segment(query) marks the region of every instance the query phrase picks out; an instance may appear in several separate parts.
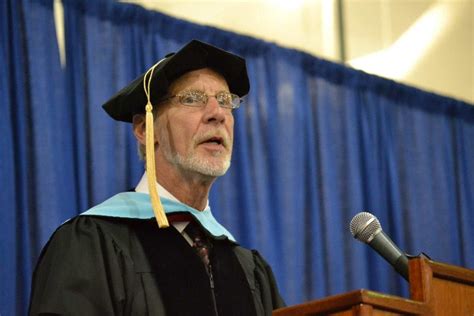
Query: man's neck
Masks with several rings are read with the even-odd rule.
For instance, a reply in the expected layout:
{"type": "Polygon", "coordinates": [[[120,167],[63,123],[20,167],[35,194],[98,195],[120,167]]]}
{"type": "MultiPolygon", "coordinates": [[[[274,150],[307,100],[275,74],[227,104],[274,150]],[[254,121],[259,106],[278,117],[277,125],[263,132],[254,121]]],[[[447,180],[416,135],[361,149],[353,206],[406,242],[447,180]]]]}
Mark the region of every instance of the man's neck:
{"type": "MultiPolygon", "coordinates": [[[[158,188],[158,192],[160,197],[162,197],[180,202],[201,211],[205,209],[209,206],[208,193],[204,195],[204,198],[198,194],[200,192],[196,189],[192,190],[182,189],[184,188],[188,188],[188,186],[179,187],[179,189],[173,189],[177,187],[175,186],[167,185],[161,178],[159,182],[157,180],[158,188]]],[[[147,175],[145,173],[137,185],[135,189],[137,192],[149,194],[147,175]]],[[[193,186],[192,186],[189,188],[198,188],[193,186]]]]}
{"type": "Polygon", "coordinates": [[[200,175],[189,174],[165,173],[167,174],[161,173],[157,168],[157,182],[181,202],[194,208],[201,211],[205,209],[208,203],[208,199],[211,186],[215,179],[210,177],[204,177],[200,175]]]}

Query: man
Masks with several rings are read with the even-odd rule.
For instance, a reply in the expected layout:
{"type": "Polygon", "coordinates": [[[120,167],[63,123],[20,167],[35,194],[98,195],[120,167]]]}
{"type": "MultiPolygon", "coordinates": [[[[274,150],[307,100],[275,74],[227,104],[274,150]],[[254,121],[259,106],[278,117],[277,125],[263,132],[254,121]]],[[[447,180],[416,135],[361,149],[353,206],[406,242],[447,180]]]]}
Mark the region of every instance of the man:
{"type": "Polygon", "coordinates": [[[270,315],[272,310],[283,305],[270,268],[257,252],[240,247],[231,234],[214,219],[208,204],[209,191],[216,178],[224,174],[229,167],[232,150],[234,121],[232,111],[240,105],[240,98],[248,93],[249,85],[244,59],[199,41],[192,41],[175,54],[169,55],[121,91],[103,106],[114,119],[133,123],[133,129],[142,154],[147,159],[147,171],[133,192],[121,193],[62,225],[53,235],[43,251],[34,274],[29,315],[53,314],[58,315],[270,315]],[[152,201],[156,185],[161,199],[152,201]],[[167,216],[160,219],[161,208],[167,216]]]}

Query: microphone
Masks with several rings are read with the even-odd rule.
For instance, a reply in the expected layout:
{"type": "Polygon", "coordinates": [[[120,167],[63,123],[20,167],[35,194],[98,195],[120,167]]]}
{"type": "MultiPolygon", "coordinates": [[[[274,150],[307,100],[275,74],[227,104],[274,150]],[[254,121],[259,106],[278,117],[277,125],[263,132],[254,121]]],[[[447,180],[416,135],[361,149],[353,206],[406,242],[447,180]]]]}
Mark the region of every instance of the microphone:
{"type": "Polygon", "coordinates": [[[373,214],[366,212],[360,212],[354,216],[350,223],[350,230],[353,237],[369,245],[382,256],[385,260],[389,262],[396,271],[404,278],[408,281],[408,258],[383,231],[380,222],[373,214]]]}

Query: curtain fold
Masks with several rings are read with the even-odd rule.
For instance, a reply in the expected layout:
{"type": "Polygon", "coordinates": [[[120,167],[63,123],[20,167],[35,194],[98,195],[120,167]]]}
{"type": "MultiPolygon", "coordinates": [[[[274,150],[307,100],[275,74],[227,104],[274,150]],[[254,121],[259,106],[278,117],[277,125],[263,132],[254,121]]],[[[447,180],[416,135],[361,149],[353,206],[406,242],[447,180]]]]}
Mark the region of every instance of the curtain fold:
{"type": "Polygon", "coordinates": [[[0,221],[1,241],[0,251],[2,255],[0,267],[1,287],[0,313],[6,315],[22,315],[26,314],[32,270],[41,248],[59,223],[75,213],[74,192],[71,161],[71,137],[73,132],[68,128],[69,108],[65,106],[64,74],[61,69],[56,39],[52,7],[52,1],[23,1],[3,1],[0,6],[1,34],[1,41],[0,75],[1,79],[0,94],[2,114],[0,125],[1,136],[0,159],[0,178],[3,184],[0,199],[2,214],[0,221]]]}
{"type": "Polygon", "coordinates": [[[292,304],[360,288],[365,288],[397,295],[407,295],[407,284],[369,248],[353,240],[347,228],[351,219],[358,211],[371,211],[378,217],[384,229],[401,248],[412,254],[427,252],[434,260],[474,268],[474,159],[474,108],[469,104],[396,83],[270,43],[205,26],[190,23],[132,5],[103,0],[91,1],[64,0],[66,47],[66,66],[61,70],[53,22],[52,0],[9,0],[0,4],[1,41],[0,46],[0,97],[3,114],[0,125],[0,178],[5,185],[1,193],[0,250],[6,256],[0,265],[1,291],[0,314],[25,314],[32,270],[41,248],[55,228],[65,220],[119,192],[133,188],[143,171],[130,125],[111,120],[101,108],[101,104],[166,54],[179,48],[191,39],[202,40],[243,56],[247,61],[251,90],[243,106],[235,112],[235,141],[232,165],[227,175],[217,180],[210,197],[213,213],[236,237],[242,245],[258,249],[271,264],[286,302],[292,304]]]}

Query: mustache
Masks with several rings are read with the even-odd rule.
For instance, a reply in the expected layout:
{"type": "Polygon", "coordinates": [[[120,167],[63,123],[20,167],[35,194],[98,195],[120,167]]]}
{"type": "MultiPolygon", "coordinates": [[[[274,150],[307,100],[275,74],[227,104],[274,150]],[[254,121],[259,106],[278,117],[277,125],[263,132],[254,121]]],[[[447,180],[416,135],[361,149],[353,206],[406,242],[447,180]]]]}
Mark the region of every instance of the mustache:
{"type": "Polygon", "coordinates": [[[195,146],[196,145],[197,145],[210,140],[210,139],[217,138],[221,140],[221,144],[226,148],[230,148],[232,142],[229,135],[224,131],[220,130],[213,130],[209,131],[203,132],[195,136],[193,141],[195,146]]]}

